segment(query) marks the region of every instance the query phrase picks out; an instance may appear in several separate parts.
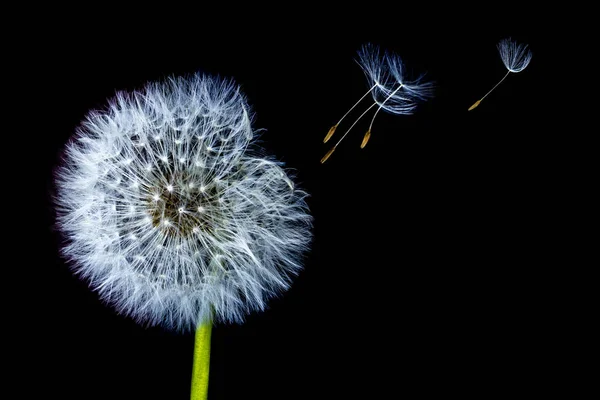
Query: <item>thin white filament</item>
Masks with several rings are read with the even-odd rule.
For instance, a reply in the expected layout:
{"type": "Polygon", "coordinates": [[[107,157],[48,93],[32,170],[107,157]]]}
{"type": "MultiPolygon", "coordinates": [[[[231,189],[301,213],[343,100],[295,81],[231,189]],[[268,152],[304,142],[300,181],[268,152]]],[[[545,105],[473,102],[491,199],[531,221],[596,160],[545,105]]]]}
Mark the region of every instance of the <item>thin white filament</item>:
{"type": "Polygon", "coordinates": [[[347,111],[341,118],[337,123],[336,125],[339,125],[342,121],[358,104],[367,96],[374,90],[377,85],[378,84],[375,84],[347,111]]]}
{"type": "Polygon", "coordinates": [[[378,113],[382,108],[383,106],[389,99],[395,95],[395,93],[403,87],[403,84],[402,84],[393,92],[381,103],[379,107],[374,114],[369,126],[369,132],[371,129],[373,124],[376,117],[378,113]]]}

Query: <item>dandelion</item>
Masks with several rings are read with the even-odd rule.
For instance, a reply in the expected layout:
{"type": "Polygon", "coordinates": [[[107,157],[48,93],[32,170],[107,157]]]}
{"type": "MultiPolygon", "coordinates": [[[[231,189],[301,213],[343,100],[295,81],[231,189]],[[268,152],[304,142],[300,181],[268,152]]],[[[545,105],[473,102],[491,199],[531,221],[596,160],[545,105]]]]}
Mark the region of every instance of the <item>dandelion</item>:
{"type": "Polygon", "coordinates": [[[371,94],[374,101],[352,124],[332,148],[326,154],[321,160],[322,164],[331,156],[337,147],[350,131],[373,107],[378,106],[372,117],[368,128],[360,145],[361,149],[366,146],[371,136],[372,127],[376,117],[381,109],[393,114],[402,115],[409,115],[413,113],[419,100],[424,100],[432,95],[433,83],[423,81],[423,75],[413,80],[406,80],[404,74],[405,69],[401,59],[395,54],[386,52],[381,53],[378,47],[368,44],[362,47],[358,53],[358,63],[365,73],[370,86],[369,90],[346,112],[336,124],[331,127],[323,141],[325,143],[331,139],[339,125],[365,97],[371,94]]]}
{"type": "Polygon", "coordinates": [[[479,100],[474,103],[467,111],[470,111],[477,107],[483,99],[489,95],[511,72],[516,73],[520,72],[526,68],[530,62],[532,57],[532,54],[527,45],[519,44],[509,38],[500,41],[497,47],[502,61],[507,69],[507,73],[503,77],[496,85],[479,100]]]}
{"type": "Polygon", "coordinates": [[[302,267],[301,259],[310,244],[312,219],[305,201],[307,194],[298,188],[281,163],[264,157],[252,140],[254,136],[248,104],[233,81],[197,74],[186,78],[172,78],[162,83],[150,83],[140,92],[118,94],[106,110],[90,113],[67,146],[63,163],[57,170],[57,225],[67,239],[62,253],[72,262],[75,272],[88,282],[104,301],[144,325],[158,325],[179,331],[196,330],[196,344],[192,398],[206,398],[211,326],[215,322],[240,323],[248,313],[264,309],[268,300],[286,290],[302,267]]]}

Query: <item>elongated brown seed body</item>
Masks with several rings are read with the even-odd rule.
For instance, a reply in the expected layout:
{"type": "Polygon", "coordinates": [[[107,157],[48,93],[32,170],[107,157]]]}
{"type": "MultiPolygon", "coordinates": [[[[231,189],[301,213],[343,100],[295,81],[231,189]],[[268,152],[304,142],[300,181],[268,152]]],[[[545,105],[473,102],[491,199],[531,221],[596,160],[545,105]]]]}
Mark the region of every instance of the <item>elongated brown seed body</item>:
{"type": "Polygon", "coordinates": [[[332,154],[335,150],[336,148],[335,146],[329,150],[321,160],[321,163],[324,163],[332,154]]]}
{"type": "Polygon", "coordinates": [[[336,125],[332,126],[325,137],[323,141],[323,143],[325,143],[330,140],[330,139],[333,135],[334,134],[337,127],[337,123],[336,125]]]}
{"type": "Polygon", "coordinates": [[[360,146],[361,149],[365,147],[369,140],[371,135],[371,130],[369,129],[365,134],[363,138],[362,142],[360,146]]]}
{"type": "Polygon", "coordinates": [[[480,104],[481,100],[479,100],[475,102],[468,110],[469,111],[473,110],[475,108],[480,104]]]}

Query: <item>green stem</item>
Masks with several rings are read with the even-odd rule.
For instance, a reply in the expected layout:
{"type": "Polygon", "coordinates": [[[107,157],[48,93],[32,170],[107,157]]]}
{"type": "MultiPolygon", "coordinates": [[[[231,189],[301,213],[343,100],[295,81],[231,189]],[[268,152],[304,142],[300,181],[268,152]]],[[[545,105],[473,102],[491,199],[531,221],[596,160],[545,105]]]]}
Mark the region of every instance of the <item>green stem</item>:
{"type": "Polygon", "coordinates": [[[195,335],[194,355],[193,364],[192,381],[191,396],[191,400],[206,400],[208,395],[208,389],[210,358],[211,337],[212,327],[212,322],[210,320],[197,327],[195,335]]]}

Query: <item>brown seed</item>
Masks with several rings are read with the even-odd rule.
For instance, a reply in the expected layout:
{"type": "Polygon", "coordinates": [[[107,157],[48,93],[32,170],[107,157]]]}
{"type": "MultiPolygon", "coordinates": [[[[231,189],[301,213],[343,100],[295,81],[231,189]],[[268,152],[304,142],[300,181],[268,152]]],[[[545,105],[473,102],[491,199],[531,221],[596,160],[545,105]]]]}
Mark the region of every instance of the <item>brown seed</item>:
{"type": "Polygon", "coordinates": [[[332,126],[325,137],[323,141],[323,143],[326,143],[333,135],[337,127],[337,123],[336,125],[332,126]]]}
{"type": "Polygon", "coordinates": [[[332,154],[335,150],[336,148],[335,146],[330,150],[329,150],[321,160],[320,162],[323,164],[332,154]]]}
{"type": "Polygon", "coordinates": [[[365,134],[363,138],[362,142],[360,146],[361,149],[365,147],[369,140],[370,139],[371,133],[370,128],[365,134]]]}
{"type": "Polygon", "coordinates": [[[475,102],[468,110],[469,111],[470,111],[477,107],[481,101],[482,100],[479,100],[475,102]]]}

